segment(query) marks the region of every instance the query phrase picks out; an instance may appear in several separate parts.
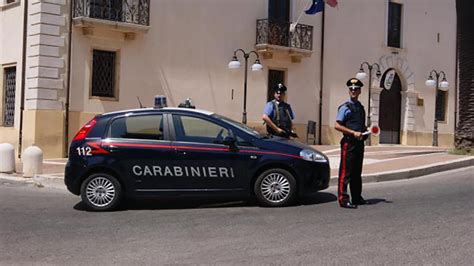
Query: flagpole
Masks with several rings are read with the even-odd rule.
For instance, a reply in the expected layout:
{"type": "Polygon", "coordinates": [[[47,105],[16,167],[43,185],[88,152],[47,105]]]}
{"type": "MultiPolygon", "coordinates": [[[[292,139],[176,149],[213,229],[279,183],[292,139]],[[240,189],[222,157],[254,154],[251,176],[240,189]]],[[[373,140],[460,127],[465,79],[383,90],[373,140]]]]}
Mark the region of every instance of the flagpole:
{"type": "Polygon", "coordinates": [[[290,32],[294,32],[294,30],[296,26],[299,22],[299,21],[301,18],[305,10],[309,8],[310,6],[311,3],[312,5],[312,0],[308,0],[308,2],[305,8],[304,7],[300,14],[297,20],[296,21],[296,22],[290,24],[290,32]]]}

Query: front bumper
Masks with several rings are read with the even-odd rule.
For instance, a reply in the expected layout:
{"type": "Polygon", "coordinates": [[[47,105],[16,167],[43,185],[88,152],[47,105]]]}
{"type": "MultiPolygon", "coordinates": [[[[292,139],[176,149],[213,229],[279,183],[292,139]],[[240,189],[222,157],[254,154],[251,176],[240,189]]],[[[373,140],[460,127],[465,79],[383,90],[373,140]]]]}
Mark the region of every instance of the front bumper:
{"type": "Polygon", "coordinates": [[[318,191],[323,190],[329,187],[330,175],[330,167],[329,162],[325,163],[313,162],[305,162],[302,166],[298,167],[300,174],[303,178],[299,188],[300,193],[302,196],[306,195],[311,194],[318,191]]]}

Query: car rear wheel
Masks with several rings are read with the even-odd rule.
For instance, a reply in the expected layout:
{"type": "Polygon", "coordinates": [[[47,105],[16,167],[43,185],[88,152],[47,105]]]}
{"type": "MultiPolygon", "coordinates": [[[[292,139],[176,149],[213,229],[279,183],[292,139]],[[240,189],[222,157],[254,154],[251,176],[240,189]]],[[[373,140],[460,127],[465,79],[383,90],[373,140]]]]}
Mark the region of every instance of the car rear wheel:
{"type": "Polygon", "coordinates": [[[254,191],[258,201],[261,205],[271,207],[279,207],[288,205],[292,203],[294,199],[296,192],[296,183],[295,179],[291,173],[283,169],[278,169],[276,168],[267,170],[260,174],[256,181],[254,185],[254,191]]]}
{"type": "Polygon", "coordinates": [[[85,180],[82,184],[81,189],[81,197],[83,202],[87,205],[88,209],[96,211],[108,211],[115,210],[119,206],[122,196],[122,190],[121,185],[116,178],[108,174],[102,173],[96,173],[98,174],[93,174],[87,178],[85,180]]]}

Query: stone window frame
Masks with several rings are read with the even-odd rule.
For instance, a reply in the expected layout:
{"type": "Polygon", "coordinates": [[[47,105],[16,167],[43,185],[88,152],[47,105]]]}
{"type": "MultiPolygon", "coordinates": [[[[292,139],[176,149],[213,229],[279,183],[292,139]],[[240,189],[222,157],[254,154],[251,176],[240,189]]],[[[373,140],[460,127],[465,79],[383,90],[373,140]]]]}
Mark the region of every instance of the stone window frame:
{"type": "Polygon", "coordinates": [[[400,49],[400,50],[404,49],[404,41],[403,37],[404,29],[403,31],[404,25],[404,20],[405,18],[404,13],[404,9],[405,5],[399,1],[397,0],[389,0],[387,1],[386,14],[386,23],[385,44],[388,48],[395,49],[400,49]],[[400,41],[400,47],[390,46],[388,42],[389,37],[389,33],[388,28],[390,20],[389,14],[390,6],[391,3],[402,6],[401,7],[400,30],[400,37],[399,35],[400,41]]]}
{"type": "Polygon", "coordinates": [[[17,6],[19,6],[21,2],[20,0],[0,0],[0,10],[2,10],[10,8],[17,6]]]}
{"type": "Polygon", "coordinates": [[[90,58],[89,67],[90,71],[89,86],[89,99],[94,99],[104,101],[114,101],[118,102],[119,101],[120,83],[119,84],[120,76],[120,64],[121,58],[120,49],[114,48],[109,48],[98,46],[92,46],[90,49],[90,58]],[[94,50],[106,51],[111,52],[115,52],[115,70],[114,97],[95,96],[94,97],[92,93],[93,79],[93,56],[94,50]]]}
{"type": "MultiPolygon", "coordinates": [[[[4,64],[0,65],[0,76],[1,74],[0,81],[0,127],[14,127],[15,125],[15,118],[12,126],[8,126],[4,125],[4,115],[5,109],[4,111],[5,105],[4,107],[5,95],[6,91],[5,90],[5,69],[14,67],[16,70],[16,77],[15,94],[17,94],[17,90],[19,85],[18,82],[18,74],[22,74],[18,72],[18,65],[15,63],[7,63],[9,64],[4,64]]],[[[17,103],[17,95],[15,95],[15,113],[16,115],[17,103]]]]}

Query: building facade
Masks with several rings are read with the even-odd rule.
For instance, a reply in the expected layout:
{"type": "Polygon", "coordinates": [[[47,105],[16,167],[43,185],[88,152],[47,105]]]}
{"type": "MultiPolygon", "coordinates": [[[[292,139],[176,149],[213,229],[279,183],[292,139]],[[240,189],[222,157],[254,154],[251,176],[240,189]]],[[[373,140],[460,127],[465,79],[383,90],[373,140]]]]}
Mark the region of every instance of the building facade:
{"type": "MultiPolygon", "coordinates": [[[[349,97],[344,82],[358,73],[361,66],[366,73],[372,65],[370,113],[371,122],[381,128],[381,136],[372,138],[372,145],[383,143],[409,145],[431,145],[436,108],[439,146],[453,146],[456,76],[456,9],[454,0],[419,1],[411,0],[378,1],[374,0],[355,1],[339,0],[336,8],[326,6],[325,11],[312,15],[301,15],[311,1],[305,0],[199,0],[28,0],[0,0],[0,61],[2,78],[2,126],[0,130],[0,141],[14,144],[19,152],[33,143],[42,148],[46,157],[61,157],[66,154],[67,146],[79,128],[96,114],[124,109],[152,106],[154,95],[167,95],[169,106],[176,106],[186,98],[191,98],[194,105],[241,121],[245,99],[248,124],[263,130],[261,117],[265,103],[271,95],[271,86],[282,81],[288,86],[287,97],[295,112],[298,133],[305,142],[307,121],[317,121],[317,142],[324,144],[337,144],[341,136],[334,129],[337,108],[349,97]],[[247,94],[244,98],[244,68],[230,70],[227,65],[238,48],[248,53],[247,94]],[[443,72],[450,84],[446,92],[427,87],[425,81],[433,69],[443,72]],[[263,67],[263,71],[251,71],[250,67],[258,57],[263,67]],[[291,22],[296,22],[296,27],[290,31],[291,22]]],[[[367,109],[369,104],[369,81],[367,76],[361,100],[367,109]]],[[[238,50],[235,54],[244,67],[244,54],[238,50]]]]}

